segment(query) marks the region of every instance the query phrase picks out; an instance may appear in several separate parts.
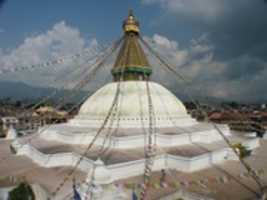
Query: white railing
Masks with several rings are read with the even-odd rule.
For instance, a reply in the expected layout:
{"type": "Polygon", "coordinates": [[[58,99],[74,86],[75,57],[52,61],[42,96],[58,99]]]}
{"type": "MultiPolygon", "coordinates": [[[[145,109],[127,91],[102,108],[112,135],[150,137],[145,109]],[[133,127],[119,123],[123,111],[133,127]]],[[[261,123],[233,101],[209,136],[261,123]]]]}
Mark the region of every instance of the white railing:
{"type": "MultiPolygon", "coordinates": [[[[80,158],[81,156],[78,154],[72,152],[70,153],[65,153],[49,154],[45,154],[41,152],[32,146],[28,144],[27,144],[18,149],[17,155],[24,155],[32,159],[34,162],[43,167],[51,168],[54,167],[61,167],[63,166],[74,167],[77,162],[80,158]]],[[[84,158],[78,167],[78,169],[82,170],[83,171],[89,171],[92,167],[94,162],[88,158],[84,158]]]]}
{"type": "MultiPolygon", "coordinates": [[[[158,146],[162,147],[169,146],[167,147],[191,144],[192,142],[196,142],[208,144],[213,142],[222,140],[222,137],[214,130],[210,130],[205,131],[201,131],[193,133],[183,133],[175,135],[170,135],[158,133],[156,135],[156,142],[158,146]]],[[[88,144],[94,138],[95,132],[85,133],[75,133],[61,132],[50,130],[40,135],[40,137],[46,140],[53,141],[57,141],[66,144],[88,144]]],[[[134,135],[136,136],[110,137],[109,141],[106,142],[111,144],[113,149],[119,149],[144,147],[144,135],[134,135]]],[[[103,137],[99,136],[99,138],[95,141],[95,145],[103,145],[104,139],[103,137]]],[[[225,132],[226,135],[230,135],[230,133],[225,132]]]]}
{"type": "MultiPolygon", "coordinates": [[[[222,149],[205,153],[201,155],[189,158],[190,157],[176,156],[177,155],[164,154],[156,156],[154,160],[153,171],[158,171],[162,169],[175,169],[181,171],[187,172],[191,172],[203,169],[227,160],[236,159],[233,155],[231,148],[224,148],[222,149]]],[[[24,145],[18,148],[17,154],[26,156],[32,159],[34,162],[43,167],[51,168],[54,167],[74,167],[77,162],[80,158],[80,155],[75,153],[65,153],[49,154],[45,154],[30,145],[24,145]]],[[[106,168],[110,173],[113,181],[143,174],[144,170],[145,162],[144,158],[139,160],[125,162],[121,163],[108,165],[106,168]]],[[[93,168],[94,161],[87,158],[84,158],[78,167],[78,169],[87,173],[93,168]]],[[[259,142],[257,138],[256,140],[251,140],[251,143],[247,142],[245,144],[251,148],[255,148],[259,146],[259,142]]]]}

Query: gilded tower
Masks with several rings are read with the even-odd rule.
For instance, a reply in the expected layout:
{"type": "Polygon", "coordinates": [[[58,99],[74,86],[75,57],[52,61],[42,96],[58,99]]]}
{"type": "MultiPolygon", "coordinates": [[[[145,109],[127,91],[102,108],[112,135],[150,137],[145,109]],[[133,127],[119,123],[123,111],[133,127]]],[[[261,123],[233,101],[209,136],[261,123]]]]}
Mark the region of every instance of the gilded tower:
{"type": "Polygon", "coordinates": [[[118,56],[113,67],[112,72],[115,81],[119,81],[119,77],[122,77],[124,81],[131,80],[145,80],[149,77],[152,72],[151,68],[144,52],[139,42],[139,38],[140,30],[139,23],[130,9],[127,19],[123,23],[124,39],[121,47],[119,51],[118,56]]]}

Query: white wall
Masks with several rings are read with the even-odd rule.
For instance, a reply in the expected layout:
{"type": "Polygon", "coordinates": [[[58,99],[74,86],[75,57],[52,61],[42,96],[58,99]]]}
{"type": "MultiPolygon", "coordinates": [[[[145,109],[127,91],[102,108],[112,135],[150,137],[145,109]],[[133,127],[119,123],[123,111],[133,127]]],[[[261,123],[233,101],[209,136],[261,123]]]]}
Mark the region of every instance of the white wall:
{"type": "MultiPolygon", "coordinates": [[[[221,135],[214,129],[203,130],[195,131],[191,133],[184,133],[173,135],[168,135],[164,134],[156,133],[156,144],[160,147],[172,147],[182,145],[190,144],[193,142],[197,142],[201,143],[208,144],[213,142],[222,140],[221,135]]],[[[89,144],[93,139],[97,132],[77,133],[67,132],[67,130],[60,131],[51,129],[47,129],[40,134],[40,138],[50,141],[56,141],[67,144],[89,144]]],[[[113,136],[107,141],[106,145],[110,145],[114,149],[120,149],[139,148],[144,146],[144,135],[136,135],[132,136],[128,136],[118,137],[113,136]]],[[[102,147],[104,141],[104,137],[100,135],[96,141],[95,140],[95,145],[101,145],[102,147]]],[[[223,126],[222,130],[226,136],[231,135],[229,129],[223,126]]]]}
{"type": "MultiPolygon", "coordinates": [[[[236,157],[230,148],[224,148],[219,150],[197,156],[191,158],[166,154],[161,155],[154,157],[153,171],[158,171],[162,169],[174,169],[185,172],[192,172],[206,168],[224,161],[232,159],[235,161],[236,157]]],[[[33,147],[29,145],[25,145],[17,150],[19,152],[16,154],[26,156],[32,159],[34,162],[43,167],[51,168],[54,167],[74,167],[80,157],[80,155],[73,153],[44,154],[39,151],[33,147]]],[[[144,173],[145,159],[109,165],[105,167],[110,173],[112,181],[118,180],[124,178],[140,175],[144,173]]],[[[85,157],[77,168],[89,174],[95,162],[85,157]]],[[[257,148],[259,145],[259,139],[253,139],[246,142],[246,146],[251,149],[257,148]]]]}

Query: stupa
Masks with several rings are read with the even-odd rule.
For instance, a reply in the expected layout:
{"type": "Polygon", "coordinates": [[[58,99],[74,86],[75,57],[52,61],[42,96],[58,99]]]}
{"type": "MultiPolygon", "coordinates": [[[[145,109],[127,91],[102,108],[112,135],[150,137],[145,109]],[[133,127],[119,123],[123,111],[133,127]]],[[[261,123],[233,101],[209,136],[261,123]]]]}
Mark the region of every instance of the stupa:
{"type": "MultiPolygon", "coordinates": [[[[147,134],[151,126],[151,116],[148,99],[147,84],[149,86],[153,109],[153,129],[154,133],[152,142],[156,150],[153,156],[153,171],[168,170],[174,170],[186,173],[192,173],[210,168],[215,165],[238,159],[225,142],[213,125],[206,122],[198,122],[189,115],[183,103],[170,91],[158,83],[150,81],[153,69],[139,41],[140,33],[140,25],[131,11],[123,24],[124,38],[112,70],[113,82],[107,84],[100,88],[83,103],[77,115],[72,119],[65,123],[42,127],[38,131],[37,136],[28,144],[24,138],[17,139],[13,144],[17,155],[25,157],[29,159],[38,166],[47,169],[56,169],[77,167],[77,170],[86,173],[88,182],[91,178],[95,187],[95,198],[102,199],[108,199],[103,196],[106,186],[121,180],[126,180],[133,177],[143,175],[145,164],[144,147],[147,143],[147,134]],[[103,129],[94,142],[91,149],[83,155],[88,145],[92,142],[101,128],[103,129]],[[107,116],[110,116],[104,128],[103,123],[107,120],[107,116]],[[76,165],[82,155],[85,157],[76,165]],[[117,104],[113,105],[117,94],[117,104]],[[113,106],[113,111],[109,110],[113,106]]],[[[251,150],[259,147],[259,138],[245,138],[232,134],[227,125],[217,125],[223,134],[232,141],[242,144],[251,150]]],[[[80,190],[83,194],[89,185],[83,185],[80,190]]],[[[56,199],[64,199],[64,194],[59,193],[56,199]]],[[[116,199],[130,199],[127,194],[116,199]]]]}

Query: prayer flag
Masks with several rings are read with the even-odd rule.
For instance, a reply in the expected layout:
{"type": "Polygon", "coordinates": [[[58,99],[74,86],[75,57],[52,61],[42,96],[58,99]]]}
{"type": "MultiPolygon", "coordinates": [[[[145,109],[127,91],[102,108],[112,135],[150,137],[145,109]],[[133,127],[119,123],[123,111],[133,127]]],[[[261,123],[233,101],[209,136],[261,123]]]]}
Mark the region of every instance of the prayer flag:
{"type": "Polygon", "coordinates": [[[74,199],[75,200],[81,200],[81,197],[78,191],[77,191],[75,183],[73,185],[74,199]]]}
{"type": "Polygon", "coordinates": [[[132,196],[132,200],[138,200],[138,197],[134,190],[133,189],[132,196]]]}

